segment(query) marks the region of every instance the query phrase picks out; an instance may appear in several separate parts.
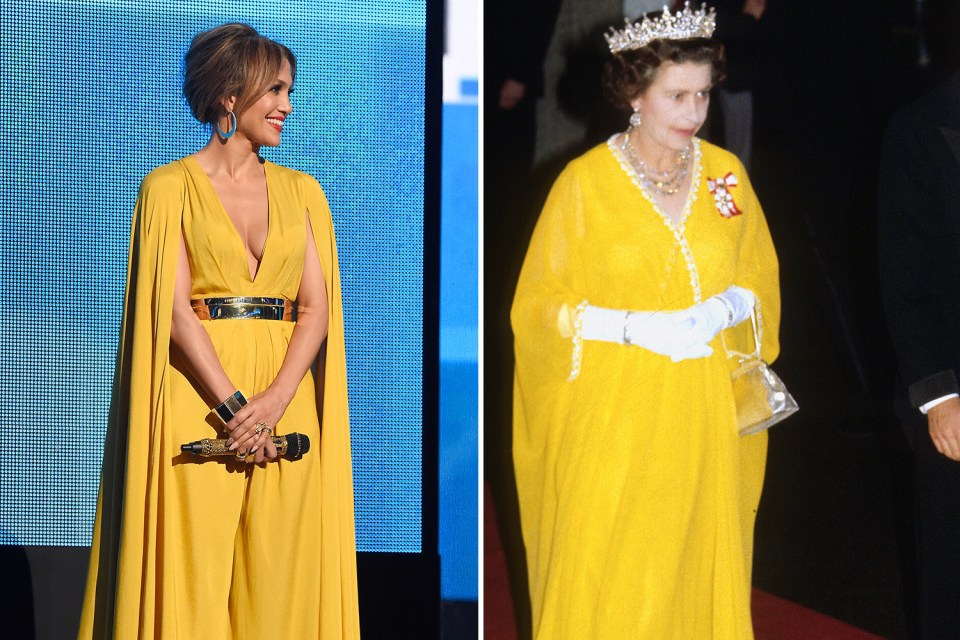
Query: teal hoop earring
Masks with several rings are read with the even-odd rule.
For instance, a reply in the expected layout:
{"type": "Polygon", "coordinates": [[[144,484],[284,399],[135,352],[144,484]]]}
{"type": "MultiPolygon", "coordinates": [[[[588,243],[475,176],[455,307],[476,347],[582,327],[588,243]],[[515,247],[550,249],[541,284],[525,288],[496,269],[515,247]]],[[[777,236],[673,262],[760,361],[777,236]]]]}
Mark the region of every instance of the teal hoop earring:
{"type": "Polygon", "coordinates": [[[222,131],[219,126],[219,122],[215,123],[215,128],[218,134],[224,139],[228,139],[236,132],[237,126],[237,120],[235,115],[233,111],[227,112],[231,122],[231,129],[227,132],[222,131]]]}

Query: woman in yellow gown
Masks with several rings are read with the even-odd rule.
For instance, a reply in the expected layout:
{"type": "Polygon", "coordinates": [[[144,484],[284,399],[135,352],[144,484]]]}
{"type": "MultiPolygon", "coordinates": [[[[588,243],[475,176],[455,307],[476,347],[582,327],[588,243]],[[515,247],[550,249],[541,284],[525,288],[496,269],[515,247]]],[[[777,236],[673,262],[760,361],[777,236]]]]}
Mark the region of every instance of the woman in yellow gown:
{"type": "Polygon", "coordinates": [[[143,179],[134,217],[124,315],[80,638],[225,638],[359,638],[348,411],[340,287],[332,221],[325,196],[313,177],[262,160],[258,148],[277,145],[288,114],[296,60],[286,47],[262,37],[247,25],[227,24],[196,36],[187,55],[184,92],[196,117],[216,130],[200,152],[156,169],[143,179]],[[208,460],[179,452],[181,443],[225,436],[237,455],[208,460]],[[280,459],[269,435],[294,432],[308,436],[314,446],[299,460],[280,459]]]}
{"type": "Polygon", "coordinates": [[[727,349],[748,351],[752,341],[750,311],[755,303],[764,323],[762,355],[769,362],[778,355],[779,293],[777,260],[761,209],[740,162],[732,154],[694,137],[705,118],[711,86],[721,77],[722,48],[711,39],[711,13],[687,11],[682,14],[698,32],[672,30],[666,21],[641,22],[608,36],[614,55],[604,74],[607,91],[634,110],[630,129],[572,161],[555,182],[528,248],[512,309],[515,338],[514,458],[529,576],[535,639],[752,639],[750,600],[753,527],[764,475],[767,435],[738,436],[727,349]]]}

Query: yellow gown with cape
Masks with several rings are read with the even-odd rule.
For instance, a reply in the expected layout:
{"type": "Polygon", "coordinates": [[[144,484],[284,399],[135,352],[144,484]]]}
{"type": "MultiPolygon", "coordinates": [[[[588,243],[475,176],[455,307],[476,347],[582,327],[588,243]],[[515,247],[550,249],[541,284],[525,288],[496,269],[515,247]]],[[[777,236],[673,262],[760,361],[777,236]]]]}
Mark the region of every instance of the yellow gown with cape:
{"type": "MultiPolygon", "coordinates": [[[[264,162],[269,202],[269,230],[258,273],[251,279],[243,243],[196,159],[191,156],[156,169],[143,179],[133,221],[123,318],[86,593],[79,638],[194,638],[203,640],[277,638],[359,639],[353,500],[341,290],[332,221],[327,201],[317,181],[305,174],[264,162]],[[221,437],[207,403],[170,352],[172,305],[181,232],[190,261],[193,298],[231,296],[296,297],[302,272],[308,218],[322,266],[329,303],[328,334],[312,373],[308,372],[277,428],[277,434],[300,432],[311,438],[312,449],[298,461],[281,460],[260,466],[180,454],[179,444],[207,437],[221,437]]],[[[275,379],[295,325],[291,322],[244,319],[203,321],[229,378],[249,397],[264,390],[275,379]]]]}
{"type": "Polygon", "coordinates": [[[722,339],[730,349],[749,350],[752,333],[749,320],[713,339],[711,357],[678,362],[636,346],[579,340],[582,303],[613,309],[649,311],[684,309],[735,284],[753,291],[759,301],[764,326],[762,355],[769,363],[778,355],[779,295],[778,264],[763,214],[742,165],[731,153],[694,139],[693,183],[681,223],[673,224],[642,189],[613,139],[571,162],[556,180],[535,230],[522,269],[511,314],[516,352],[513,449],[523,536],[527,555],[535,639],[752,639],[750,604],[753,527],[764,475],[767,433],[741,437],[737,432],[728,361],[722,339]],[[739,183],[729,189],[741,214],[722,216],[707,181],[732,174],[739,183]]]}

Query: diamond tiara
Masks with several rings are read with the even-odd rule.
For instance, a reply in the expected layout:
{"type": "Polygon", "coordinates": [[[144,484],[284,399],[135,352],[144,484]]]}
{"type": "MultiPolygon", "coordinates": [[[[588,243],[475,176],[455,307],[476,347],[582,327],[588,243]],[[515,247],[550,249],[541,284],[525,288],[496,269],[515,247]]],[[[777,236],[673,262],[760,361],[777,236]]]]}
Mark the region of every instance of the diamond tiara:
{"type": "Polygon", "coordinates": [[[625,28],[621,30],[611,29],[610,33],[604,35],[613,54],[628,50],[638,49],[657,39],[665,39],[678,40],[694,38],[710,38],[714,32],[716,20],[715,10],[702,4],[699,10],[691,11],[689,2],[685,2],[683,10],[672,14],[664,5],[662,16],[651,19],[645,16],[642,20],[631,24],[627,18],[625,28]]]}

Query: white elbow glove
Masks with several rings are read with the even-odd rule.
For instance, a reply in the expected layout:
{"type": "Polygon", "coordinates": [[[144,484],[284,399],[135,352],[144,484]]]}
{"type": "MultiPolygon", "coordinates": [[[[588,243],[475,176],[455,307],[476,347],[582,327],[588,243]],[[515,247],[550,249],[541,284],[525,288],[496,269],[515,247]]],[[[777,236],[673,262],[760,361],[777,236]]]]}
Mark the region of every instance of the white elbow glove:
{"type": "Polygon", "coordinates": [[[584,311],[582,327],[583,340],[597,340],[622,344],[632,344],[671,358],[674,362],[683,359],[709,356],[712,351],[709,347],[699,344],[699,332],[690,330],[690,323],[680,324],[677,320],[687,320],[679,317],[679,312],[654,312],[636,311],[630,312],[587,306],[584,311]]]}
{"type": "Polygon", "coordinates": [[[685,310],[676,312],[622,311],[589,306],[584,311],[582,328],[584,340],[598,340],[624,344],[632,344],[669,357],[675,362],[682,360],[706,357],[712,354],[714,350],[708,344],[721,330],[734,326],[749,317],[756,299],[750,290],[731,285],[727,290],[685,310]]]}
{"type": "Polygon", "coordinates": [[[711,299],[717,299],[729,307],[728,311],[730,314],[728,321],[723,328],[730,328],[738,325],[745,320],[751,317],[751,313],[756,304],[756,297],[753,292],[745,288],[734,285],[731,285],[723,292],[712,297],[711,299]]]}
{"type": "Polygon", "coordinates": [[[700,303],[678,313],[677,322],[687,330],[694,345],[694,350],[698,353],[721,331],[737,325],[749,317],[755,303],[755,296],[750,290],[732,285],[724,291],[711,297],[700,303]]]}

